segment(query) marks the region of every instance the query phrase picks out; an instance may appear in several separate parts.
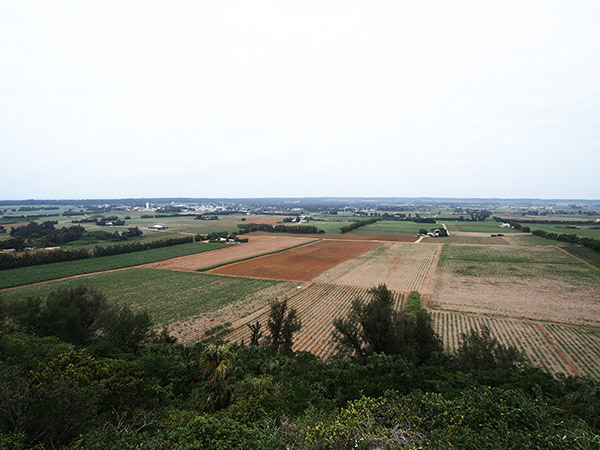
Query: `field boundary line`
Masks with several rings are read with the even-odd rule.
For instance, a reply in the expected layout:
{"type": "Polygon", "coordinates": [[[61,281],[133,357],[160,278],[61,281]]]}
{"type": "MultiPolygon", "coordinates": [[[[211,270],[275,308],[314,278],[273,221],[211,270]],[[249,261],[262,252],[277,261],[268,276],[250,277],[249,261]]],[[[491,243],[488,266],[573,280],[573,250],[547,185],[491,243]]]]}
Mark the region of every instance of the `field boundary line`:
{"type": "Polygon", "coordinates": [[[314,244],[321,241],[319,238],[315,240],[299,244],[293,246],[278,250],[248,257],[226,262],[224,263],[218,264],[204,268],[196,269],[195,272],[207,272],[211,273],[212,270],[226,266],[233,265],[255,259],[259,259],[268,256],[292,250],[300,247],[309,245],[314,244]]]}
{"type": "Polygon", "coordinates": [[[423,308],[427,308],[432,301],[433,293],[433,283],[434,277],[444,245],[444,243],[440,243],[436,251],[435,251],[431,265],[426,276],[426,280],[422,289],[422,293],[425,298],[423,299],[422,306],[423,308]]]}
{"type": "Polygon", "coordinates": [[[558,246],[552,246],[555,248],[561,251],[574,258],[592,268],[598,270],[600,270],[600,268],[595,266],[587,261],[571,253],[567,250],[558,246]]]}
{"type": "Polygon", "coordinates": [[[568,367],[573,374],[578,377],[581,377],[581,375],[577,369],[573,365],[564,354],[556,345],[549,335],[543,328],[540,324],[530,321],[534,326],[544,337],[559,356],[568,367]]]}

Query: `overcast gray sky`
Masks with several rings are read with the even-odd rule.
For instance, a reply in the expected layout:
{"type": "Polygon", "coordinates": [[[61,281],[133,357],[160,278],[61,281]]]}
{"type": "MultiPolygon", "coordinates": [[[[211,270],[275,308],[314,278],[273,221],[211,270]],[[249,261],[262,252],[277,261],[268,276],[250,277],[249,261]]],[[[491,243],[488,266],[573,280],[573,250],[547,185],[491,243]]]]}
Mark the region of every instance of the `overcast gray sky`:
{"type": "Polygon", "coordinates": [[[250,1],[204,2],[102,1],[0,1],[0,199],[41,198],[319,196],[406,196],[600,198],[600,1],[359,1],[250,1]]]}

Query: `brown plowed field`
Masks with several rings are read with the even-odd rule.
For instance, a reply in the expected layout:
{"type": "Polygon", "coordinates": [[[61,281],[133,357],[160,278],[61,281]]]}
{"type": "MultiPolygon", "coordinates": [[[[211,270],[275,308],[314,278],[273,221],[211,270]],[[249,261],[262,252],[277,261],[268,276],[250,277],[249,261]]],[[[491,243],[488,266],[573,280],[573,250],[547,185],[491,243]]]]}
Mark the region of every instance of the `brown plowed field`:
{"type": "Polygon", "coordinates": [[[362,254],[376,247],[379,243],[364,241],[345,241],[328,240],[321,241],[284,252],[240,262],[217,268],[209,272],[220,274],[270,279],[305,281],[309,281],[329,269],[347,260],[362,254]]]}
{"type": "Polygon", "coordinates": [[[178,270],[193,271],[233,261],[256,256],[310,242],[312,238],[284,236],[286,237],[274,236],[251,236],[248,243],[239,244],[235,244],[225,248],[187,256],[175,258],[165,261],[148,264],[140,267],[148,267],[165,269],[170,270],[178,270]]]}
{"type": "Polygon", "coordinates": [[[441,244],[418,244],[385,242],[376,248],[353,259],[347,261],[329,270],[318,277],[314,282],[359,286],[369,288],[384,283],[392,290],[408,292],[415,290],[421,291],[437,252],[439,253],[441,244]]]}
{"type": "MultiPolygon", "coordinates": [[[[349,233],[345,234],[335,234],[326,233],[322,234],[302,234],[303,237],[323,239],[324,240],[334,240],[357,241],[373,241],[404,242],[414,242],[418,240],[419,236],[404,236],[382,235],[353,234],[349,233]]],[[[281,233],[271,233],[258,231],[244,235],[244,237],[249,236],[286,236],[289,234],[281,233]]]]}

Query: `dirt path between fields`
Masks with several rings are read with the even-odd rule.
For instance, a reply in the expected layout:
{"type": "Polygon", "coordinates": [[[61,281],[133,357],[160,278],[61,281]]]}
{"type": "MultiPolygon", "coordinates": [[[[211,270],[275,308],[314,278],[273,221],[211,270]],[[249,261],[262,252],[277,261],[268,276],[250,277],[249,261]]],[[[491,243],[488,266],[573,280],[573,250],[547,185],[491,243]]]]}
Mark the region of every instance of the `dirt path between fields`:
{"type": "Polygon", "coordinates": [[[554,342],[541,325],[537,323],[531,322],[538,330],[544,337],[559,356],[567,366],[572,373],[577,377],[581,377],[581,374],[579,372],[567,358],[562,351],[558,348],[554,342]]]}
{"type": "Polygon", "coordinates": [[[433,287],[434,277],[437,267],[441,253],[443,249],[444,244],[442,243],[435,252],[433,258],[431,265],[427,274],[425,280],[422,291],[422,307],[427,308],[432,301],[433,293],[433,287]]]}
{"type": "Polygon", "coordinates": [[[600,268],[599,268],[595,266],[583,259],[571,253],[565,249],[557,246],[555,246],[553,247],[561,251],[574,258],[592,268],[598,270],[600,270],[600,268]]]}

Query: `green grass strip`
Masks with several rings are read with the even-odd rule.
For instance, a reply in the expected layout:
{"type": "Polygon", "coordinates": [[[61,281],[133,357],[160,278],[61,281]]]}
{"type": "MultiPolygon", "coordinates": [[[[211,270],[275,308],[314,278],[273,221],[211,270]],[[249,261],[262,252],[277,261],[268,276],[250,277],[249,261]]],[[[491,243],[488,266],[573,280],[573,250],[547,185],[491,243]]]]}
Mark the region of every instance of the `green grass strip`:
{"type": "Polygon", "coordinates": [[[128,267],[159,261],[176,257],[189,255],[222,248],[225,244],[197,243],[184,244],[129,253],[74,261],[61,262],[6,270],[0,271],[0,289],[83,274],[128,267]]]}
{"type": "Polygon", "coordinates": [[[269,252],[257,255],[247,257],[222,263],[217,264],[203,268],[197,269],[198,272],[203,272],[211,270],[220,267],[236,263],[253,259],[264,256],[280,253],[286,251],[312,243],[319,241],[321,239],[316,239],[310,241],[282,249],[269,252]]]}
{"type": "Polygon", "coordinates": [[[410,315],[416,315],[419,311],[421,308],[420,298],[420,294],[416,291],[412,291],[409,295],[407,300],[407,304],[406,313],[410,315]]]}

